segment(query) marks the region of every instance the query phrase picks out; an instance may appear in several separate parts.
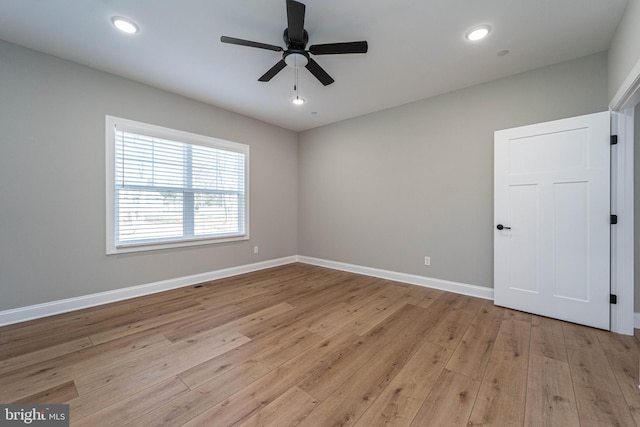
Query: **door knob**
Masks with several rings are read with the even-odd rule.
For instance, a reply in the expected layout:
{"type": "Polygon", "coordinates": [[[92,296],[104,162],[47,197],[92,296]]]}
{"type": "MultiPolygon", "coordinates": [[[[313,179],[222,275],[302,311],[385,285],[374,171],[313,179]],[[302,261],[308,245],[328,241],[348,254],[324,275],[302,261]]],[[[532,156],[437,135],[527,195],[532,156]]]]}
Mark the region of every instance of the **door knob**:
{"type": "Polygon", "coordinates": [[[509,231],[511,228],[512,227],[508,227],[501,225],[503,224],[498,224],[497,227],[498,230],[508,229],[509,231]]]}

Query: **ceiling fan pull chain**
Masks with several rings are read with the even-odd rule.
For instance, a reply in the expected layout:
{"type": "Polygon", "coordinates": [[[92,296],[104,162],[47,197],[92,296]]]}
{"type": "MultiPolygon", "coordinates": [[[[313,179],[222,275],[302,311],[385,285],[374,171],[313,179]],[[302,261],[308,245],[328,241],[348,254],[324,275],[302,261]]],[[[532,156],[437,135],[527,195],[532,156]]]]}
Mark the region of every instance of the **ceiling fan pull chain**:
{"type": "MultiPolygon", "coordinates": [[[[295,70],[295,76],[294,89],[297,100],[299,98],[298,89],[298,68],[296,65],[295,70]]],[[[296,64],[297,66],[297,62],[296,60],[296,64]]]]}

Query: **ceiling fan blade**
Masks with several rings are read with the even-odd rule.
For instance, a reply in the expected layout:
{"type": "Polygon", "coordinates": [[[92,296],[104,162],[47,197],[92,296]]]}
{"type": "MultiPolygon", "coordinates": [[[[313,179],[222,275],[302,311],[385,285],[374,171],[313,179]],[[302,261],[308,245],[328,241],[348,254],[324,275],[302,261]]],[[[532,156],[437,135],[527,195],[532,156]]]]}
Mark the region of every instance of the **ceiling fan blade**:
{"type": "Polygon", "coordinates": [[[286,67],[286,62],[283,60],[281,60],[277,63],[262,76],[257,80],[263,82],[267,82],[269,81],[278,73],[284,68],[286,67]]]}
{"type": "Polygon", "coordinates": [[[279,46],[273,45],[257,42],[251,41],[230,37],[225,36],[221,36],[220,40],[222,43],[226,43],[257,48],[265,49],[275,51],[283,51],[283,48],[279,46]]]}
{"type": "Polygon", "coordinates": [[[309,47],[309,52],[315,55],[342,54],[365,53],[368,51],[368,45],[366,41],[359,41],[355,42],[336,43],[313,45],[309,47]]]}
{"type": "Polygon", "coordinates": [[[334,80],[316,61],[309,57],[309,62],[307,63],[306,68],[325,86],[332,84],[334,80]]]}
{"type": "Polygon", "coordinates": [[[286,6],[287,8],[288,33],[289,40],[300,44],[304,44],[304,27],[305,9],[305,5],[294,0],[287,0],[286,6]]]}

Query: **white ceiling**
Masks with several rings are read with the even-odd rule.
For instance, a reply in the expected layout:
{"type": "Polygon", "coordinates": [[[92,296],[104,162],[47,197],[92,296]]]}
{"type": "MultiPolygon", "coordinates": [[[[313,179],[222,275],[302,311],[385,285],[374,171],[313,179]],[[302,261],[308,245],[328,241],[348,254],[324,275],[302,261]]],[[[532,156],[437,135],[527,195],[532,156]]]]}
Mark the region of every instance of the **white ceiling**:
{"type": "Polygon", "coordinates": [[[286,24],[285,0],[0,0],[0,39],[116,74],[290,129],[299,131],[399,105],[521,72],[606,50],[629,0],[302,0],[306,5],[305,29],[309,32],[309,45],[347,41],[368,40],[368,54],[318,56],[314,58],[337,82],[324,88],[305,68],[299,74],[299,94],[309,101],[303,106],[292,106],[294,70],[287,67],[266,84],[256,80],[281,58],[281,53],[220,43],[219,38],[223,35],[283,46],[282,34],[286,24]],[[139,24],[141,32],[133,37],[117,32],[109,20],[114,14],[129,17],[139,24]],[[466,30],[477,24],[490,24],[494,29],[485,41],[472,43],[463,39],[466,30]],[[498,51],[510,50],[507,56],[497,56],[498,51]]]}

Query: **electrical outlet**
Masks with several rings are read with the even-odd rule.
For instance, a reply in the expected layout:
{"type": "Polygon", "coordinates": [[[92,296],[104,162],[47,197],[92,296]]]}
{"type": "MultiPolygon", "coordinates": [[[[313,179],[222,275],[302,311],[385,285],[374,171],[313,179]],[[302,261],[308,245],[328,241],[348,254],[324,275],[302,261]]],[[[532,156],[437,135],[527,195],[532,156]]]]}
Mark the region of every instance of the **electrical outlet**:
{"type": "Polygon", "coordinates": [[[259,252],[259,248],[258,246],[254,246],[253,252],[255,253],[253,254],[258,254],[259,252]]]}
{"type": "Polygon", "coordinates": [[[430,257],[426,257],[425,255],[424,261],[424,265],[426,266],[430,266],[431,262],[430,257]]]}

